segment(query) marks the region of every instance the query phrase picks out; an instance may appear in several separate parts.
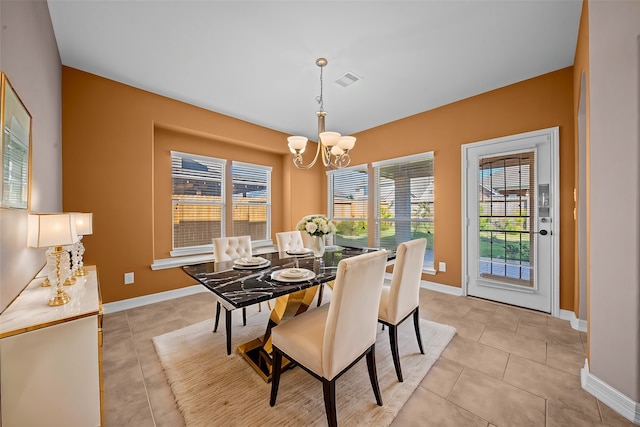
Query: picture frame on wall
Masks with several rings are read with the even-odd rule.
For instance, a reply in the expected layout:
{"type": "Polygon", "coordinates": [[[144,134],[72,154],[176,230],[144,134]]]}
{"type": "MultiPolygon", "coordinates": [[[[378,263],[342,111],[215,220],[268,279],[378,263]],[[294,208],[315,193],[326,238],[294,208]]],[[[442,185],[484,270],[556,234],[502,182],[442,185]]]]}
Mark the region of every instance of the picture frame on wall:
{"type": "Polygon", "coordinates": [[[32,118],[29,112],[18,96],[5,73],[0,71],[0,127],[2,131],[0,148],[2,183],[0,190],[0,208],[29,209],[31,173],[31,138],[32,118]]]}

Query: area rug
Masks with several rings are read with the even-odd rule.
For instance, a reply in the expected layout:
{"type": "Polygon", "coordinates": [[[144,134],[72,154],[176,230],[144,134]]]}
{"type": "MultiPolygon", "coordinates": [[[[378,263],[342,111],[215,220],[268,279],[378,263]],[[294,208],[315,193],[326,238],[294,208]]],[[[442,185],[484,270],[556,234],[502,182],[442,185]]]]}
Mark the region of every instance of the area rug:
{"type": "MultiPolygon", "coordinates": [[[[212,334],[213,320],[199,323],[153,338],[153,343],[187,427],[214,426],[256,426],[260,425],[285,426],[323,426],[327,424],[321,383],[299,367],[284,372],[281,379],[276,406],[269,407],[271,383],[267,384],[237,352],[226,355],[224,329],[212,334]]],[[[412,321],[408,320],[398,327],[399,343],[404,383],[397,382],[389,345],[388,328],[379,329],[376,344],[376,364],[383,406],[376,406],[364,358],[336,381],[337,418],[340,425],[386,426],[390,424],[455,334],[455,328],[422,319],[420,325],[425,354],[419,352],[412,321]]],[[[264,333],[269,313],[265,310],[248,318],[246,327],[234,323],[232,332],[234,348],[264,333]]]]}

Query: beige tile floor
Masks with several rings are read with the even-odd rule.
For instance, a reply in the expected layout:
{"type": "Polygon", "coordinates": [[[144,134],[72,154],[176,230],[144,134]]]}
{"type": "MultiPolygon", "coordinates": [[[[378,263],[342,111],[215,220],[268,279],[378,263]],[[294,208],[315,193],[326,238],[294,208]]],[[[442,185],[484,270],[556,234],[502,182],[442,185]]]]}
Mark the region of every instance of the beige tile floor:
{"type": "MultiPolygon", "coordinates": [[[[581,389],[579,373],[585,358],[586,335],[571,328],[568,322],[530,311],[476,299],[452,296],[422,289],[421,294],[421,317],[457,327],[457,334],[397,416],[393,426],[632,426],[628,421],[581,389]]],[[[104,353],[105,427],[184,426],[183,420],[173,400],[173,396],[156,355],[151,338],[213,317],[215,304],[212,294],[205,292],[107,315],[104,319],[104,353]]],[[[239,311],[234,319],[234,327],[241,327],[239,311]]]]}

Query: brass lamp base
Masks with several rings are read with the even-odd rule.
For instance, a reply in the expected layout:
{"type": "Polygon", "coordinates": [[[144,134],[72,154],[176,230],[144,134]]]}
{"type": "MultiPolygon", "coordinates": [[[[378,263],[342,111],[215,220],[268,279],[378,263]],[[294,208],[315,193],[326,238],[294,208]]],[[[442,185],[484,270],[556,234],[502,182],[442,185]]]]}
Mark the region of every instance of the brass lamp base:
{"type": "Polygon", "coordinates": [[[88,271],[83,267],[81,267],[76,271],[75,275],[78,276],[84,276],[88,274],[88,271]]]}
{"type": "Polygon", "coordinates": [[[45,279],[41,284],[40,286],[43,287],[47,287],[51,286],[51,284],[48,278],[45,278],[45,279]]]}
{"type": "Polygon", "coordinates": [[[65,286],[69,286],[74,285],[77,281],[77,279],[75,277],[71,276],[67,278],[64,283],[65,286]]]}
{"type": "Polygon", "coordinates": [[[59,289],[56,295],[50,299],[49,300],[48,305],[51,306],[58,306],[63,305],[67,303],[71,300],[70,296],[63,290],[59,289]]]}

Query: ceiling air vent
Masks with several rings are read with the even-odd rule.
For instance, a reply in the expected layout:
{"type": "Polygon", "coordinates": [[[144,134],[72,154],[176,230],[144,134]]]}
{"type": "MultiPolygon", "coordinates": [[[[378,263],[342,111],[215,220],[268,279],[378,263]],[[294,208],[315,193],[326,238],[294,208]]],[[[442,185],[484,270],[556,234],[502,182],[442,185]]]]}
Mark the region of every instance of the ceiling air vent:
{"type": "Polygon", "coordinates": [[[344,87],[347,87],[360,80],[362,79],[354,73],[350,71],[347,71],[335,81],[338,84],[344,87]]]}

